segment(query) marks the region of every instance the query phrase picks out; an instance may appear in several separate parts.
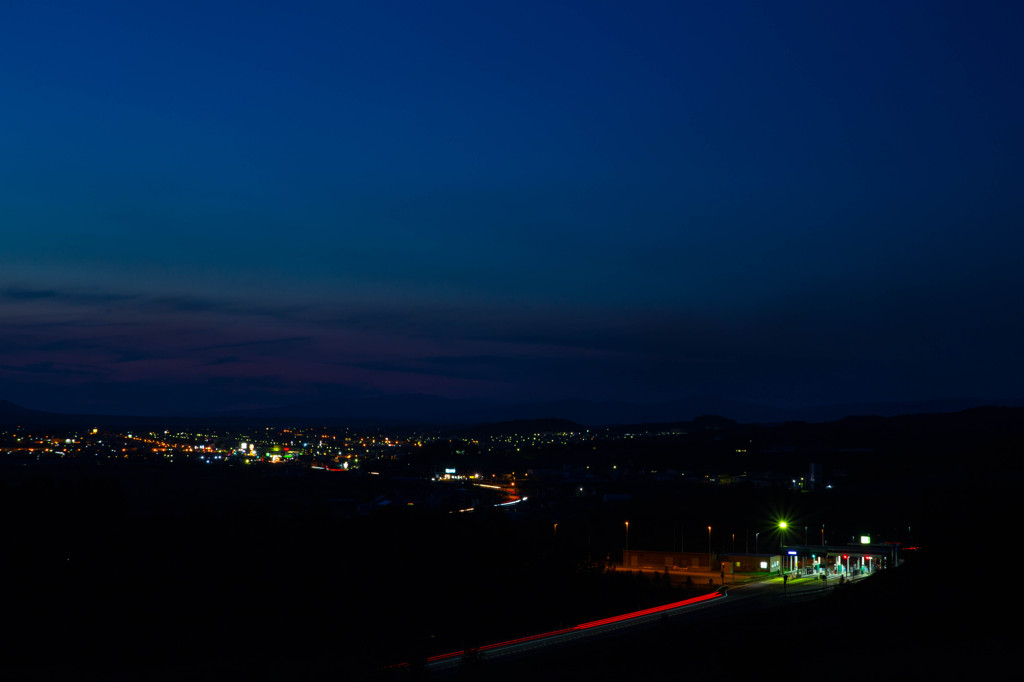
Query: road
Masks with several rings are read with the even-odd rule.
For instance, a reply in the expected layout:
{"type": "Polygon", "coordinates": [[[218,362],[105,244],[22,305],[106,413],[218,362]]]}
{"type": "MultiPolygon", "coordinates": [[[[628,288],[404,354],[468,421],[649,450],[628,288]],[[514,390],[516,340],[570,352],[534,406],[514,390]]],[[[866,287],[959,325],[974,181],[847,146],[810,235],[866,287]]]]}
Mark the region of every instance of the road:
{"type": "MultiPolygon", "coordinates": [[[[473,654],[481,660],[493,661],[504,658],[524,656],[539,650],[612,635],[624,631],[645,627],[664,618],[673,618],[713,609],[719,615],[726,611],[752,611],[771,604],[819,597],[825,590],[834,588],[839,582],[839,578],[831,577],[825,586],[818,576],[807,576],[785,582],[780,578],[727,587],[716,592],[685,600],[581,624],[573,627],[524,637],[479,647],[473,654]]],[[[455,651],[430,657],[424,665],[427,670],[437,672],[455,670],[463,663],[464,651],[455,651]]]]}
{"type": "MultiPolygon", "coordinates": [[[[716,592],[681,601],[581,624],[573,627],[529,636],[483,646],[475,650],[475,655],[481,659],[490,661],[502,658],[522,656],[540,649],[563,645],[585,639],[607,636],[618,631],[644,626],[663,618],[700,610],[726,598],[726,591],[716,592]]],[[[458,668],[466,651],[457,651],[428,657],[425,668],[432,671],[440,671],[458,668]]]]}

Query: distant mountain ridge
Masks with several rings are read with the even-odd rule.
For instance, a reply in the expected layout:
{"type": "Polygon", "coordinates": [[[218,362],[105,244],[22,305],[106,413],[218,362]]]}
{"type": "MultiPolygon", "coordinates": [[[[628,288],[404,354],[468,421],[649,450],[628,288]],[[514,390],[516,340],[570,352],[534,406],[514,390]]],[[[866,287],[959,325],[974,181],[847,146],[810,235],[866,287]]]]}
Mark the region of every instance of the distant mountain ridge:
{"type": "Polygon", "coordinates": [[[23,407],[10,401],[4,400],[0,400],[0,417],[6,417],[40,415],[44,415],[48,413],[23,407]]]}
{"type": "Polygon", "coordinates": [[[307,402],[276,408],[227,412],[224,416],[242,416],[254,418],[314,418],[345,421],[385,423],[425,423],[441,425],[491,423],[546,419],[560,419],[591,426],[627,423],[688,421],[701,414],[723,414],[739,421],[788,420],[788,412],[768,407],[707,397],[695,398],[650,404],[622,402],[600,402],[578,399],[511,404],[463,399],[452,399],[420,394],[360,398],[352,398],[307,402]]]}
{"type": "Polygon", "coordinates": [[[386,424],[403,423],[422,423],[442,425],[490,423],[545,419],[562,419],[589,426],[625,424],[688,422],[701,415],[713,414],[727,417],[741,423],[778,423],[792,421],[825,422],[853,416],[893,416],[911,414],[955,412],[990,405],[1024,406],[1024,401],[989,401],[973,398],[926,401],[857,403],[805,408],[781,408],[707,396],[701,396],[649,404],[625,402],[602,402],[579,399],[510,404],[462,399],[452,399],[420,394],[351,398],[310,402],[277,408],[226,413],[226,415],[260,418],[328,419],[334,421],[370,422],[386,424]]]}
{"type": "Polygon", "coordinates": [[[699,396],[649,404],[613,401],[602,402],[579,399],[507,404],[490,401],[444,398],[423,393],[310,401],[274,408],[226,411],[208,415],[126,416],[120,417],[80,414],[62,414],[25,408],[7,400],[0,400],[0,423],[42,423],[165,419],[180,420],[309,420],[357,426],[422,425],[452,426],[533,420],[565,420],[586,426],[688,422],[701,415],[719,415],[741,423],[828,422],[847,417],[947,413],[991,405],[1024,406],[1024,401],[989,401],[973,398],[910,402],[878,402],[799,408],[781,408],[706,396],[699,396]]]}

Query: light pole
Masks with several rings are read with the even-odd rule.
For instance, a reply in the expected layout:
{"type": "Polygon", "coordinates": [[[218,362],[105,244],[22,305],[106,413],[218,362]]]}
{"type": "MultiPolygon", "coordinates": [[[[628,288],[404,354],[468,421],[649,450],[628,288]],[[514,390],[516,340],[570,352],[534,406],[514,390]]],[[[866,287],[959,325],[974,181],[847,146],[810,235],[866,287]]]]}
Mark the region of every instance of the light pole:
{"type": "Polygon", "coordinates": [[[780,521],[779,525],[780,533],[780,560],[782,557],[782,552],[784,546],[785,534],[788,524],[786,521],[780,521]]]}
{"type": "Polygon", "coordinates": [[[709,524],[708,529],[708,544],[709,572],[712,571],[711,558],[711,532],[712,528],[709,524]]]}
{"type": "Polygon", "coordinates": [[[626,544],[626,549],[628,552],[629,546],[629,522],[627,521],[625,522],[626,544]]]}

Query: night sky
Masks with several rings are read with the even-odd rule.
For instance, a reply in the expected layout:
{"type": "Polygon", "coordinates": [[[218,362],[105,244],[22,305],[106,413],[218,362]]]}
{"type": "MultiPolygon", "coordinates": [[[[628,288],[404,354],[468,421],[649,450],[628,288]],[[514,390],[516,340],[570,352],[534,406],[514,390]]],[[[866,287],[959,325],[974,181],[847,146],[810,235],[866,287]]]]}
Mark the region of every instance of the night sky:
{"type": "Polygon", "coordinates": [[[1024,4],[1017,2],[432,2],[36,1],[4,4],[0,26],[0,398],[38,409],[146,414],[272,406],[317,398],[409,393],[513,401],[579,398],[652,401],[704,394],[777,406],[968,397],[999,400],[1024,396],[1024,4]]]}

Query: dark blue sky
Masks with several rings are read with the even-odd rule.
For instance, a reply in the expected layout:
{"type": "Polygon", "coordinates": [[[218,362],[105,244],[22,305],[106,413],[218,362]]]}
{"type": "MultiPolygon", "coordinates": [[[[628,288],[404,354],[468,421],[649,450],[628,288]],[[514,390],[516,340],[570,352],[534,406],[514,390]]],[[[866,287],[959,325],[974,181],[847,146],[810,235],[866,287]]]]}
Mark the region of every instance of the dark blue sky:
{"type": "Polygon", "coordinates": [[[0,397],[43,409],[154,412],[272,405],[320,396],[415,392],[506,400],[576,397],[652,400],[707,394],[782,406],[972,396],[999,400],[1024,395],[1024,251],[1024,6],[1019,3],[916,3],[448,2],[38,2],[0,10],[0,397]]]}

